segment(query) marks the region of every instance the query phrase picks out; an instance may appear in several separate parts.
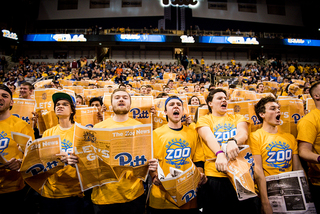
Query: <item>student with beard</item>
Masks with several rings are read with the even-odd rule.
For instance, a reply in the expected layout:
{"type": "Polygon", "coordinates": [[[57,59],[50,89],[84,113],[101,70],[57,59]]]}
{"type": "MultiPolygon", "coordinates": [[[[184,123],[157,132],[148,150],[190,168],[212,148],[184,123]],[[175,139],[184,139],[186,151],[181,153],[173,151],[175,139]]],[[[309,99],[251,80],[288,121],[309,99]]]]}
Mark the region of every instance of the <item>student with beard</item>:
{"type": "MultiPolygon", "coordinates": [[[[144,186],[142,181],[138,178],[133,176],[131,172],[127,172],[121,179],[119,182],[110,183],[97,187],[93,187],[91,197],[93,204],[95,214],[106,213],[117,213],[124,214],[128,213],[133,214],[143,214],[145,210],[145,203],[146,197],[144,193],[144,186]]],[[[114,116],[96,124],[93,128],[114,128],[141,125],[142,123],[129,117],[129,113],[131,106],[131,98],[127,91],[120,89],[115,89],[111,95],[111,102],[114,114],[114,116]]],[[[157,162],[154,158],[149,161],[149,171],[155,171],[157,168],[157,162]]],[[[74,164],[78,162],[77,156],[73,156],[69,157],[68,164],[74,164]]]]}
{"type": "Polygon", "coordinates": [[[25,185],[20,172],[19,171],[22,161],[24,155],[22,150],[12,138],[11,132],[16,132],[31,136],[34,141],[34,133],[30,125],[21,119],[11,114],[10,111],[13,105],[12,94],[11,90],[5,85],[1,84],[0,87],[0,143],[1,141],[0,155],[8,161],[2,165],[0,163],[0,199],[2,206],[0,210],[0,214],[5,213],[19,213],[23,212],[23,203],[28,187],[25,185]]]}

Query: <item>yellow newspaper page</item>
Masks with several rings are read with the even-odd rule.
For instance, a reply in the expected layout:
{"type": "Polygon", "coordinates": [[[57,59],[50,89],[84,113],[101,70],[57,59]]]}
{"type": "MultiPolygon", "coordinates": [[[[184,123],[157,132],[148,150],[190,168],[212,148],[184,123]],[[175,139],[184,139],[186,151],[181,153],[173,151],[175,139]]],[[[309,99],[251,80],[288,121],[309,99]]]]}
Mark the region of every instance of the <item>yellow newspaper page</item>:
{"type": "Polygon", "coordinates": [[[34,100],[18,98],[13,98],[14,103],[11,112],[11,114],[27,122],[27,123],[32,125],[31,123],[31,119],[33,116],[32,112],[34,112],[35,111],[36,101],[34,100]]]}
{"type": "Polygon", "coordinates": [[[162,125],[167,124],[166,116],[164,112],[165,106],[164,107],[166,99],[167,98],[158,98],[154,100],[155,110],[155,114],[153,116],[153,128],[155,129],[162,126],[162,125]]]}
{"type": "Polygon", "coordinates": [[[281,124],[279,127],[280,130],[290,133],[296,137],[297,135],[297,124],[300,119],[305,115],[304,112],[304,107],[303,102],[301,99],[291,98],[289,99],[279,99],[279,103],[281,107],[281,124]]]}
{"type": "MultiPolygon", "coordinates": [[[[144,124],[148,124],[152,123],[151,115],[151,111],[150,111],[153,104],[153,97],[151,96],[131,96],[131,108],[128,116],[139,121],[144,124]]],[[[111,94],[105,93],[104,95],[103,102],[106,107],[107,110],[103,113],[104,117],[104,121],[105,120],[113,116],[113,112],[111,102],[111,94]]]]}
{"type": "MultiPolygon", "coordinates": [[[[239,145],[240,152],[237,157],[236,160],[229,160],[228,162],[227,173],[228,177],[231,182],[237,193],[238,199],[240,201],[251,198],[257,196],[256,192],[255,194],[255,189],[253,177],[253,159],[251,151],[249,146],[247,145],[241,145],[240,147],[239,145]]],[[[212,158],[214,159],[206,159],[209,161],[215,162],[217,158],[212,158]]],[[[225,152],[226,150],[226,145],[221,149],[225,152]]]]}
{"type": "Polygon", "coordinates": [[[197,189],[200,179],[200,173],[199,171],[193,163],[192,166],[188,169],[184,171],[179,170],[171,168],[170,171],[170,176],[165,178],[161,174],[162,169],[158,165],[158,174],[159,178],[161,181],[162,185],[169,195],[169,197],[166,197],[167,199],[179,207],[187,203],[197,196],[197,189]]]}
{"type": "Polygon", "coordinates": [[[21,174],[23,178],[26,182],[31,187],[40,194],[41,194],[43,186],[45,183],[48,177],[52,175],[64,167],[64,164],[60,161],[56,155],[60,153],[60,145],[61,143],[60,136],[51,136],[36,140],[31,143],[27,146],[24,154],[24,158],[20,170],[21,174]]]}
{"type": "Polygon", "coordinates": [[[253,159],[251,151],[248,145],[243,145],[245,146],[239,146],[240,152],[237,157],[236,160],[230,161],[229,160],[227,173],[229,178],[233,185],[237,193],[238,199],[239,200],[241,201],[249,198],[257,196],[255,192],[255,189],[253,177],[253,159]]]}
{"type": "Polygon", "coordinates": [[[145,181],[148,174],[148,166],[147,161],[152,158],[152,128],[151,124],[146,124],[134,126],[110,129],[94,128],[88,128],[76,123],[75,127],[74,142],[74,152],[79,158],[79,162],[76,166],[81,188],[84,191],[94,187],[103,185],[110,182],[117,182],[127,173],[131,173],[136,177],[145,181]]]}
{"type": "Polygon", "coordinates": [[[32,138],[31,136],[16,132],[11,132],[11,135],[13,139],[20,147],[23,153],[25,150],[26,146],[27,146],[32,143],[32,138]]]}
{"type": "Polygon", "coordinates": [[[95,107],[84,107],[80,108],[76,108],[75,122],[79,123],[84,126],[91,128],[93,128],[94,125],[99,122],[98,119],[98,109],[95,107]]]}

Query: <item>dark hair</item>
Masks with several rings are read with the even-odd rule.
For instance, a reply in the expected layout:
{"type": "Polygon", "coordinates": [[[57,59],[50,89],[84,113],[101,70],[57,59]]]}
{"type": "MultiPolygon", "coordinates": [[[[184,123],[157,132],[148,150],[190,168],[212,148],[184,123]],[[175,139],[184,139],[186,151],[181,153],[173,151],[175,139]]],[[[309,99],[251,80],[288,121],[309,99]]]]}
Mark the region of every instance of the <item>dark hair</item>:
{"type": "Polygon", "coordinates": [[[200,105],[200,99],[195,95],[194,95],[189,99],[188,104],[189,105],[191,105],[191,102],[192,98],[196,97],[198,100],[200,105]]]}
{"type": "Polygon", "coordinates": [[[83,106],[84,101],[82,96],[80,95],[76,95],[76,99],[79,98],[83,101],[81,103],[83,106]]]}
{"type": "MultiPolygon", "coordinates": [[[[0,84],[0,89],[5,91],[9,93],[12,101],[13,98],[12,95],[13,97],[13,95],[11,91],[6,85],[2,84],[0,84]]],[[[10,106],[9,110],[13,109],[12,108],[12,106],[10,106]]]]}
{"type": "Polygon", "coordinates": [[[13,84],[7,84],[7,86],[13,86],[15,91],[16,87],[16,86],[13,82],[13,84]]]}
{"type": "Polygon", "coordinates": [[[101,97],[95,97],[91,98],[89,102],[89,106],[91,106],[92,103],[96,101],[100,101],[99,102],[102,107],[103,103],[101,97]]]}
{"type": "Polygon", "coordinates": [[[258,89],[260,85],[265,85],[261,82],[256,85],[256,89],[258,89]]]}
{"type": "MultiPolygon", "coordinates": [[[[61,100],[65,100],[69,102],[71,109],[72,113],[70,115],[69,119],[73,125],[75,123],[74,118],[74,117],[76,113],[76,108],[73,102],[70,102],[70,101],[63,98],[58,98],[54,104],[54,110],[55,112],[57,102],[61,100]]],[[[59,122],[59,119],[57,116],[58,120],[59,122]]]]}
{"type": "Polygon", "coordinates": [[[309,91],[310,94],[313,99],[314,99],[314,91],[316,88],[320,83],[320,81],[318,81],[313,84],[312,85],[309,91]]]}
{"type": "Polygon", "coordinates": [[[121,86],[125,87],[126,89],[126,85],[124,84],[120,84],[118,88],[120,89],[121,86]]]}
{"type": "Polygon", "coordinates": [[[210,90],[210,92],[208,96],[207,97],[206,102],[208,106],[209,112],[212,113],[212,110],[209,104],[209,102],[210,102],[212,101],[215,94],[221,92],[222,92],[227,96],[228,96],[226,91],[224,89],[218,88],[216,89],[210,90]]]}
{"type": "Polygon", "coordinates": [[[34,90],[34,86],[30,83],[28,82],[24,82],[20,85],[28,86],[29,88],[29,90],[34,90]]]}
{"type": "Polygon", "coordinates": [[[230,83],[229,88],[236,88],[236,85],[235,84],[231,84],[230,83]]]}
{"type": "Polygon", "coordinates": [[[256,115],[261,123],[263,122],[263,118],[261,118],[260,113],[265,113],[265,105],[270,102],[277,102],[276,98],[275,98],[272,96],[269,96],[265,97],[259,100],[259,102],[254,106],[256,115]]]}
{"type": "Polygon", "coordinates": [[[163,98],[165,96],[169,96],[167,93],[163,92],[159,94],[158,95],[156,98],[163,98]]]}

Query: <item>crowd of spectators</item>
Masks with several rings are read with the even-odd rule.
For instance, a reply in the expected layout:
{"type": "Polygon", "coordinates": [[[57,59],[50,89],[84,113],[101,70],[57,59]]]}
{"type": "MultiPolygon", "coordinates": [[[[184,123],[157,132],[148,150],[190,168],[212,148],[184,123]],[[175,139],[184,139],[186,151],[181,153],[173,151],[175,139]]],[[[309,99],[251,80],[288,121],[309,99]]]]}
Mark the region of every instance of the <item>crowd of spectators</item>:
{"type": "Polygon", "coordinates": [[[275,58],[271,58],[261,63],[248,63],[244,65],[238,63],[233,59],[228,63],[205,63],[204,59],[199,60],[192,57],[188,59],[185,55],[184,60],[179,63],[170,63],[166,64],[161,62],[141,62],[125,61],[121,62],[116,60],[114,61],[109,60],[99,63],[95,60],[88,61],[85,56],[79,59],[75,59],[70,62],[62,60],[56,63],[32,62],[26,57],[21,57],[18,64],[5,73],[3,68],[0,71],[0,82],[14,84],[19,87],[23,82],[30,82],[31,84],[40,79],[51,79],[56,80],[63,79],[67,79],[75,81],[86,80],[106,81],[109,80],[119,84],[121,83],[126,84],[135,81],[157,79],[163,79],[164,72],[176,73],[176,81],[195,83],[205,82],[215,83],[216,77],[235,78],[238,80],[234,84],[241,85],[242,83],[251,84],[255,84],[261,81],[274,81],[281,84],[285,79],[291,79],[304,80],[307,84],[319,79],[320,65],[301,64],[297,61],[290,61],[284,62],[275,58]]]}

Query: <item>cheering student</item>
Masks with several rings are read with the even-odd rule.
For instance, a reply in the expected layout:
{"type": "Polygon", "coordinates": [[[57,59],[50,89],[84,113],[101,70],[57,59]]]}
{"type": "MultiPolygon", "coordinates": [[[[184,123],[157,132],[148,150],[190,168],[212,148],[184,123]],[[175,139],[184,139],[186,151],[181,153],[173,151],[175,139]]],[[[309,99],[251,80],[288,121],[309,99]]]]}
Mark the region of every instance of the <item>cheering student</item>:
{"type": "MultiPolygon", "coordinates": [[[[83,213],[84,206],[83,199],[83,194],[81,190],[79,180],[77,176],[76,169],[70,165],[66,165],[63,169],[61,169],[49,177],[43,187],[42,194],[40,201],[40,212],[43,213],[75,213],[73,214],[83,213]]],[[[58,120],[59,124],[45,131],[42,137],[45,137],[59,135],[61,139],[61,145],[62,153],[57,156],[60,157],[62,162],[67,163],[67,155],[74,156],[70,153],[73,151],[74,122],[74,117],[76,112],[75,105],[75,98],[67,93],[61,92],[57,92],[52,95],[52,99],[54,103],[54,110],[58,120]]]]}
{"type": "Polygon", "coordinates": [[[310,89],[310,94],[315,103],[316,108],[303,117],[298,123],[297,129],[298,133],[297,139],[299,143],[299,156],[308,163],[308,175],[310,179],[310,187],[311,193],[317,212],[320,213],[320,160],[320,120],[319,122],[320,114],[320,82],[318,81],[313,84],[310,89]]]}
{"type": "Polygon", "coordinates": [[[27,82],[25,82],[21,84],[19,93],[19,97],[25,99],[32,99],[31,96],[33,92],[34,88],[34,87],[31,83],[27,82]]]}
{"type": "Polygon", "coordinates": [[[28,123],[17,117],[11,115],[10,111],[13,105],[12,94],[11,90],[5,85],[1,84],[0,87],[0,155],[3,157],[0,159],[5,159],[7,162],[3,164],[0,160],[0,200],[2,205],[0,211],[0,213],[22,213],[23,209],[23,204],[17,204],[17,202],[22,203],[23,201],[28,187],[25,185],[19,170],[21,166],[23,156],[23,152],[21,149],[13,139],[11,133],[12,132],[16,132],[31,136],[34,141],[34,135],[33,131],[31,127],[28,123]]]}
{"type": "Polygon", "coordinates": [[[245,117],[239,114],[232,115],[227,113],[227,109],[228,105],[227,100],[227,92],[222,89],[215,89],[211,91],[206,100],[210,114],[200,117],[196,125],[196,129],[203,140],[202,144],[204,151],[206,161],[204,166],[204,170],[208,180],[204,188],[205,190],[205,195],[203,203],[203,213],[235,213],[240,212],[259,213],[254,203],[257,197],[253,199],[248,199],[242,202],[239,202],[236,192],[226,173],[227,171],[228,158],[231,160],[235,160],[239,153],[238,145],[244,144],[248,138],[248,123],[245,118],[245,117]],[[226,153],[222,151],[221,145],[226,145],[226,153]],[[207,160],[216,158],[215,162],[207,160]]]}
{"type": "Polygon", "coordinates": [[[261,208],[263,213],[273,213],[271,205],[268,199],[266,180],[265,176],[273,175],[296,170],[301,170],[302,168],[298,154],[298,147],[297,142],[292,134],[283,132],[277,129],[281,122],[280,118],[281,114],[279,105],[274,97],[270,96],[261,99],[255,106],[255,112],[260,122],[262,122],[262,128],[250,134],[249,143],[253,156],[255,165],[254,166],[254,170],[255,180],[258,186],[261,203],[261,208]],[[274,154],[284,154],[279,156],[274,154]]]}
{"type": "MultiPolygon", "coordinates": [[[[93,188],[91,197],[93,204],[95,213],[97,214],[104,213],[143,214],[145,210],[145,198],[143,182],[138,178],[134,177],[131,172],[127,172],[121,179],[119,182],[109,183],[102,186],[96,187],[93,188]]],[[[127,91],[120,89],[115,89],[111,95],[111,102],[114,114],[114,116],[103,121],[95,125],[94,128],[114,128],[141,125],[142,123],[129,117],[129,113],[131,106],[131,98],[127,91]]],[[[155,171],[157,168],[157,162],[154,158],[149,161],[149,171],[155,171]]],[[[76,164],[78,161],[78,157],[74,156],[68,156],[68,164],[76,164]]]]}
{"type": "MultiPolygon", "coordinates": [[[[197,132],[193,129],[186,126],[182,125],[181,120],[183,113],[183,102],[178,96],[172,96],[167,98],[165,104],[165,112],[168,123],[158,128],[153,131],[154,151],[154,158],[159,160],[159,164],[166,177],[170,172],[170,168],[175,168],[179,170],[184,171],[191,167],[193,162],[197,167],[201,175],[200,186],[206,182],[206,177],[203,172],[204,158],[203,151],[199,141],[197,132]],[[179,152],[173,154],[172,151],[177,151],[182,150],[179,152]]],[[[150,200],[149,206],[150,206],[150,214],[164,213],[168,214],[173,213],[198,213],[196,196],[191,200],[181,207],[178,207],[166,198],[166,192],[161,185],[156,172],[151,172],[152,178],[154,184],[151,189],[150,200]]]]}

